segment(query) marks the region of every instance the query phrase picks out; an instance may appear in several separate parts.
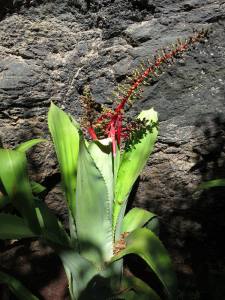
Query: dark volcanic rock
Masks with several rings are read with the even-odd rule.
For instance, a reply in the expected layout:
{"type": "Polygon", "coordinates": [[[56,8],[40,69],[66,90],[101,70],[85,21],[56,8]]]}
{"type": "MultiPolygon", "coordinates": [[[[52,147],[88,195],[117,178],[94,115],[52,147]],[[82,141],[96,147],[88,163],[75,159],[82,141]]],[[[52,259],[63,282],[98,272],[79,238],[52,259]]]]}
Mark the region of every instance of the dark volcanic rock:
{"type": "MultiPolygon", "coordinates": [[[[169,67],[153,85],[145,88],[142,98],[134,106],[134,113],[152,106],[159,112],[160,126],[160,135],[154,152],[137,185],[137,192],[134,198],[135,204],[150,209],[159,215],[161,222],[161,233],[162,239],[172,254],[178,274],[180,285],[179,299],[185,300],[196,299],[224,300],[225,296],[223,285],[225,260],[222,240],[225,224],[225,206],[222,188],[204,193],[196,190],[197,185],[203,180],[225,177],[225,47],[225,2],[221,0],[155,0],[102,0],[83,1],[79,0],[31,1],[21,1],[13,2],[0,0],[0,136],[4,146],[10,147],[32,137],[48,137],[46,116],[51,99],[78,118],[81,113],[79,96],[85,84],[89,84],[97,102],[110,104],[109,96],[116,85],[142,60],[154,56],[156,50],[175,42],[177,38],[185,38],[192,34],[193,30],[210,27],[212,31],[206,44],[200,44],[169,67]]],[[[58,169],[50,143],[38,146],[30,155],[32,176],[50,186],[46,201],[58,214],[64,210],[58,185],[58,169]]],[[[63,211],[62,220],[67,215],[63,211]]]]}

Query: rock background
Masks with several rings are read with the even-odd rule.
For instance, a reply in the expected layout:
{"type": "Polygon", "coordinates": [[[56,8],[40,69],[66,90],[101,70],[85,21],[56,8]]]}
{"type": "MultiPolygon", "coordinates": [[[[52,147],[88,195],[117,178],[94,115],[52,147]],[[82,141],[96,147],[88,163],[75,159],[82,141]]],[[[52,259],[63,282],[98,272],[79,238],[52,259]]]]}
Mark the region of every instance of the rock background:
{"type": "MultiPolygon", "coordinates": [[[[153,106],[159,112],[160,126],[160,135],[154,152],[137,185],[133,195],[134,204],[150,209],[159,215],[161,222],[161,236],[173,258],[179,281],[179,299],[185,300],[196,299],[225,300],[225,249],[223,242],[225,223],[224,188],[202,192],[196,191],[197,185],[203,180],[225,177],[225,33],[225,1],[201,0],[94,0],[84,1],[80,0],[48,1],[24,0],[8,1],[0,0],[0,136],[4,147],[11,147],[25,140],[36,137],[48,137],[46,116],[51,100],[78,118],[82,114],[79,99],[84,85],[89,83],[96,101],[110,105],[109,97],[113,89],[141,60],[151,56],[159,48],[175,42],[177,37],[182,38],[191,35],[192,31],[204,27],[211,27],[212,31],[206,44],[200,44],[169,68],[165,72],[152,86],[146,88],[142,97],[134,106],[134,112],[153,106]]],[[[50,144],[40,145],[30,155],[32,176],[47,185],[49,190],[46,201],[65,220],[62,198],[58,187],[59,175],[53,151],[50,144]]]]}

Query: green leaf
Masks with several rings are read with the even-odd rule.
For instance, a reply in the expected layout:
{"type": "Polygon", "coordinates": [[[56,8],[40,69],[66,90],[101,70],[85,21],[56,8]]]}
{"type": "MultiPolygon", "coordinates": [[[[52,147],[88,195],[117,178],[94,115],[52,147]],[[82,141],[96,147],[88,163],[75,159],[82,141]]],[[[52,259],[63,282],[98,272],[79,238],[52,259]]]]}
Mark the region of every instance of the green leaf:
{"type": "Polygon", "coordinates": [[[0,149],[0,166],[1,164],[0,172],[0,176],[2,183],[7,194],[14,207],[18,210],[25,220],[33,232],[39,233],[40,229],[35,209],[33,196],[27,173],[27,162],[26,158],[25,153],[16,150],[0,149]]]}
{"type": "Polygon", "coordinates": [[[125,298],[127,300],[137,300],[135,299],[144,300],[159,300],[161,299],[157,294],[150,286],[140,279],[134,276],[124,276],[122,282],[122,289],[126,290],[124,291],[128,290],[128,292],[125,292],[120,295],[125,298]],[[130,292],[133,291],[132,293],[130,292]]]}
{"type": "MultiPolygon", "coordinates": [[[[128,199],[127,199],[119,206],[117,207],[121,209],[118,210],[118,215],[117,219],[116,226],[114,233],[114,242],[117,242],[119,239],[121,235],[122,225],[124,217],[125,212],[126,210],[128,199]]],[[[115,213],[115,210],[114,211],[115,213]]]]}
{"type": "Polygon", "coordinates": [[[31,188],[33,193],[34,194],[36,195],[41,193],[47,189],[42,185],[34,181],[31,181],[30,184],[31,184],[31,188]]]}
{"type": "Polygon", "coordinates": [[[114,177],[114,195],[115,193],[116,184],[117,180],[117,177],[120,165],[121,157],[120,149],[119,148],[117,144],[116,147],[116,157],[113,157],[113,161],[114,177]]]}
{"type": "Polygon", "coordinates": [[[44,139],[33,139],[28,141],[27,141],[17,146],[15,149],[16,150],[23,152],[25,152],[31,148],[32,147],[38,144],[39,143],[48,141],[44,139]]]}
{"type": "Polygon", "coordinates": [[[156,216],[151,219],[149,221],[146,225],[145,223],[145,227],[150,230],[155,234],[158,236],[159,236],[160,231],[159,220],[157,216],[156,216]]]}
{"type": "Polygon", "coordinates": [[[15,295],[17,299],[22,300],[38,300],[38,298],[31,293],[23,284],[12,276],[7,274],[7,273],[0,271],[0,283],[7,284],[11,292],[15,295]]]}
{"type": "MultiPolygon", "coordinates": [[[[41,193],[46,190],[46,188],[40,184],[34,181],[31,181],[30,183],[33,195],[37,195],[41,193]]],[[[1,195],[0,198],[0,209],[1,209],[6,206],[6,205],[10,203],[9,197],[4,195],[1,195]]]]}
{"type": "Polygon", "coordinates": [[[79,148],[79,133],[77,128],[73,120],[64,112],[51,102],[51,106],[48,115],[48,122],[49,128],[52,138],[57,156],[60,168],[62,179],[63,189],[64,189],[68,205],[72,218],[70,218],[70,232],[74,239],[76,238],[73,221],[74,223],[76,196],[76,187],[77,167],[77,163],[79,148]]]}
{"type": "MultiPolygon", "coordinates": [[[[133,185],[147,162],[148,158],[152,151],[157,137],[158,131],[155,126],[150,133],[149,130],[136,145],[124,151],[121,161],[118,173],[116,185],[115,196],[114,212],[113,221],[113,228],[115,228],[122,203],[127,200],[133,185]]],[[[152,122],[157,123],[157,114],[154,109],[150,109],[141,112],[138,117],[139,119],[144,120],[142,119],[149,120],[147,124],[151,124],[152,122]]]]}
{"type": "MultiPolygon", "coordinates": [[[[107,185],[102,174],[96,165],[85,144],[84,140],[80,140],[80,148],[78,162],[77,180],[76,199],[76,217],[75,215],[78,238],[79,242],[86,241],[96,246],[102,252],[103,260],[108,260],[111,258],[113,249],[112,230],[111,218],[109,214],[109,209],[107,185]]],[[[85,257],[93,261],[94,259],[92,253],[88,253],[85,257]]]]}
{"type": "Polygon", "coordinates": [[[77,167],[77,163],[79,148],[79,134],[77,129],[74,124],[71,120],[69,116],[55,105],[52,102],[48,115],[48,122],[49,128],[52,138],[60,167],[63,185],[66,195],[67,200],[70,207],[73,207],[75,202],[76,179],[77,167]]]}
{"type": "Polygon", "coordinates": [[[121,233],[127,232],[131,232],[136,229],[139,228],[143,227],[146,224],[152,219],[156,217],[156,215],[144,209],[135,207],[136,208],[131,209],[125,216],[123,220],[121,233]]]}
{"type": "Polygon", "coordinates": [[[15,215],[14,215],[2,213],[0,215],[0,239],[16,239],[33,237],[36,235],[30,229],[24,221],[23,219],[15,215]]]}
{"type": "Polygon", "coordinates": [[[65,250],[67,251],[63,251],[59,252],[59,255],[62,261],[64,268],[66,272],[69,283],[69,287],[71,298],[71,300],[77,300],[81,292],[84,291],[88,284],[92,279],[98,272],[95,266],[89,261],[83,257],[75,251],[71,250],[65,250]]]}
{"type": "Polygon", "coordinates": [[[57,245],[62,247],[63,245],[63,248],[70,247],[70,243],[69,238],[66,232],[63,228],[61,224],[45,203],[37,199],[36,200],[35,202],[37,214],[41,228],[41,234],[43,238],[57,245]]]}
{"type": "Polygon", "coordinates": [[[177,287],[176,278],[169,255],[161,242],[156,235],[149,230],[145,228],[139,228],[129,234],[127,238],[125,239],[126,243],[126,248],[118,253],[119,254],[113,257],[112,261],[119,259],[126,255],[131,254],[135,254],[141,257],[149,266],[155,273],[163,285],[167,294],[170,299],[176,299],[176,291],[177,287]]]}
{"type": "Polygon", "coordinates": [[[108,217],[110,220],[111,225],[112,223],[112,214],[114,195],[114,182],[113,165],[112,150],[111,152],[112,146],[110,140],[111,139],[103,139],[105,140],[95,141],[89,144],[88,150],[92,157],[104,180],[107,187],[107,192],[108,200],[106,204],[108,207],[108,217]]]}
{"type": "Polygon", "coordinates": [[[225,179],[213,179],[215,180],[211,180],[204,182],[202,182],[198,187],[198,189],[207,189],[217,187],[221,187],[225,186],[225,179]]]}

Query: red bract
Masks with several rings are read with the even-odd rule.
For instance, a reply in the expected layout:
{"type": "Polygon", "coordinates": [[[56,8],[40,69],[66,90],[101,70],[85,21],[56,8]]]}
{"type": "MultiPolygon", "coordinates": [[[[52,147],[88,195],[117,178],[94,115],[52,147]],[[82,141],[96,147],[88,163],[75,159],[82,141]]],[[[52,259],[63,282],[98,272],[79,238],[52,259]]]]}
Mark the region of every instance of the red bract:
{"type": "Polygon", "coordinates": [[[119,96],[120,102],[114,110],[103,114],[93,123],[91,125],[88,129],[90,135],[93,140],[98,139],[95,128],[101,128],[101,132],[105,136],[111,138],[112,142],[112,146],[113,156],[116,157],[116,143],[119,147],[121,143],[121,138],[127,136],[126,131],[131,130],[127,127],[123,127],[124,109],[125,105],[129,100],[135,93],[141,85],[147,81],[151,81],[153,77],[157,77],[158,75],[159,67],[164,64],[169,62],[178,55],[188,50],[190,46],[204,38],[207,34],[208,30],[202,30],[183,42],[182,43],[179,39],[176,44],[171,51],[162,50],[162,55],[158,55],[152,63],[139,73],[137,70],[137,75],[132,81],[130,85],[123,95],[124,96],[119,96]]]}
{"type": "MultiPolygon", "coordinates": [[[[104,122],[107,121],[106,124],[103,129],[104,133],[107,137],[111,138],[112,144],[113,155],[115,158],[116,154],[116,144],[120,145],[121,141],[121,137],[123,129],[122,126],[123,115],[122,110],[118,111],[115,110],[113,113],[110,112],[102,115],[97,119],[96,124],[98,125],[102,123],[104,120],[104,122]]],[[[95,133],[94,129],[93,127],[89,127],[89,132],[92,131],[92,134],[95,133]]]]}

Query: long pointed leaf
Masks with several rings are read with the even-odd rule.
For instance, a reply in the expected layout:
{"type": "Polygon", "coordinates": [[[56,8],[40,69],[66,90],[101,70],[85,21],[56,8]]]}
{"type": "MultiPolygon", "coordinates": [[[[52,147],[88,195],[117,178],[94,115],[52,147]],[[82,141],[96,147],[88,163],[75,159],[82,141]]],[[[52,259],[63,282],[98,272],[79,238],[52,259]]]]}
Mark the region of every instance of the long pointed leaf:
{"type": "Polygon", "coordinates": [[[16,239],[33,237],[36,235],[30,229],[24,221],[23,219],[15,215],[6,214],[1,212],[0,217],[0,239],[16,239]]]}
{"type": "Polygon", "coordinates": [[[116,155],[117,156],[113,157],[113,161],[114,177],[114,193],[115,195],[115,190],[117,181],[117,177],[120,165],[121,158],[121,154],[118,144],[116,147],[116,155]]]}
{"type": "Polygon", "coordinates": [[[33,139],[28,141],[27,141],[17,146],[15,149],[16,150],[23,152],[25,152],[31,148],[32,147],[38,144],[39,143],[48,141],[44,139],[33,139]]]}
{"type": "MultiPolygon", "coordinates": [[[[105,229],[106,229],[105,252],[108,253],[108,257],[111,257],[113,253],[112,251],[113,247],[112,218],[113,211],[114,191],[114,179],[113,164],[112,147],[110,139],[106,139],[94,142],[89,144],[88,150],[95,163],[101,174],[104,179],[105,184],[107,188],[107,194],[105,198],[105,204],[104,202],[105,210],[105,229]]],[[[119,149],[116,154],[119,156],[119,149]]]]}
{"type": "Polygon", "coordinates": [[[125,216],[123,220],[121,233],[127,232],[131,232],[138,228],[140,228],[142,227],[150,221],[151,219],[156,217],[157,216],[149,211],[145,210],[144,209],[135,207],[136,208],[131,209],[125,216]]]}
{"type": "MultiPolygon", "coordinates": [[[[41,193],[46,190],[46,188],[40,184],[34,181],[31,181],[30,183],[32,191],[33,194],[36,195],[41,193]]],[[[10,204],[10,200],[8,196],[4,195],[0,195],[0,209],[4,208],[7,204],[10,204]]]]}
{"type": "Polygon", "coordinates": [[[157,294],[150,286],[140,279],[134,276],[124,276],[122,284],[122,287],[125,291],[128,290],[128,292],[125,292],[120,295],[125,298],[127,300],[137,300],[135,299],[144,300],[161,300],[161,299],[157,294]],[[131,290],[133,290],[133,293],[130,293],[131,290]]]}
{"type": "Polygon", "coordinates": [[[22,300],[38,300],[38,298],[31,293],[22,283],[12,276],[4,272],[0,271],[0,283],[6,284],[14,295],[15,295],[17,299],[22,300]]]}
{"type": "Polygon", "coordinates": [[[71,296],[71,300],[78,300],[81,292],[84,291],[88,284],[91,280],[98,272],[95,266],[86,259],[73,250],[68,250],[60,252],[59,251],[59,255],[61,259],[65,269],[69,283],[69,287],[71,296]]]}
{"type": "MultiPolygon", "coordinates": [[[[41,193],[46,190],[46,188],[40,184],[34,181],[31,181],[30,183],[32,191],[33,194],[36,195],[41,193]]],[[[1,209],[5,206],[10,203],[10,200],[8,196],[4,195],[0,195],[0,209],[1,209]]]]}
{"type": "MultiPolygon", "coordinates": [[[[156,126],[151,129],[153,130],[148,132],[142,137],[140,141],[130,148],[124,151],[120,165],[117,178],[115,194],[114,214],[113,219],[113,226],[115,230],[115,228],[120,209],[121,209],[121,204],[126,201],[132,188],[132,187],[146,163],[152,151],[157,137],[158,131],[156,126]]],[[[153,109],[149,109],[151,110],[142,111],[138,117],[138,118],[142,120],[144,119],[148,121],[148,124],[157,123],[157,114],[153,109]]]]}
{"type": "Polygon", "coordinates": [[[175,299],[177,286],[175,273],[174,273],[171,261],[167,252],[163,245],[156,235],[149,230],[145,228],[141,228],[134,231],[125,239],[126,243],[126,248],[117,255],[113,257],[112,261],[119,259],[126,255],[131,254],[135,254],[141,257],[149,266],[156,274],[163,285],[167,294],[170,299],[175,299]]]}
{"type": "Polygon", "coordinates": [[[35,203],[38,217],[41,228],[41,236],[52,243],[57,244],[57,245],[65,248],[70,247],[70,243],[69,238],[66,232],[58,220],[45,203],[36,199],[35,203]]]}
{"type": "MultiPolygon", "coordinates": [[[[76,190],[77,162],[79,149],[79,135],[78,130],[68,115],[52,103],[48,115],[48,123],[50,132],[52,137],[60,168],[62,178],[62,182],[66,197],[68,205],[70,209],[70,214],[74,218],[75,214],[76,190]]],[[[71,235],[74,235],[74,229],[73,220],[70,218],[71,235]]]]}
{"type": "MultiPolygon", "coordinates": [[[[126,210],[128,199],[127,199],[121,203],[122,204],[117,206],[118,208],[118,214],[117,218],[116,227],[114,233],[114,242],[117,242],[120,237],[122,228],[123,218],[124,220],[124,215],[126,210]]],[[[115,210],[114,208],[114,212],[115,214],[115,210]]]]}
{"type": "Polygon", "coordinates": [[[3,184],[6,192],[10,200],[15,207],[20,213],[34,232],[39,233],[40,229],[35,209],[33,196],[27,173],[27,162],[26,158],[25,153],[16,150],[0,149],[0,177],[3,184]]]}
{"type": "MultiPolygon", "coordinates": [[[[108,202],[108,193],[106,184],[103,176],[97,167],[85,144],[84,140],[81,139],[78,163],[77,181],[76,198],[76,221],[78,237],[79,241],[86,241],[91,243],[100,249],[104,259],[108,260],[112,255],[112,224],[110,220],[108,202]]],[[[88,257],[90,259],[89,254],[88,257]]]]}
{"type": "Polygon", "coordinates": [[[113,165],[112,150],[111,152],[112,147],[110,139],[104,139],[106,140],[95,141],[89,144],[88,150],[90,153],[97,167],[101,173],[104,179],[105,183],[107,187],[108,197],[108,205],[109,215],[110,221],[112,218],[112,212],[114,196],[114,182],[113,165]]]}

